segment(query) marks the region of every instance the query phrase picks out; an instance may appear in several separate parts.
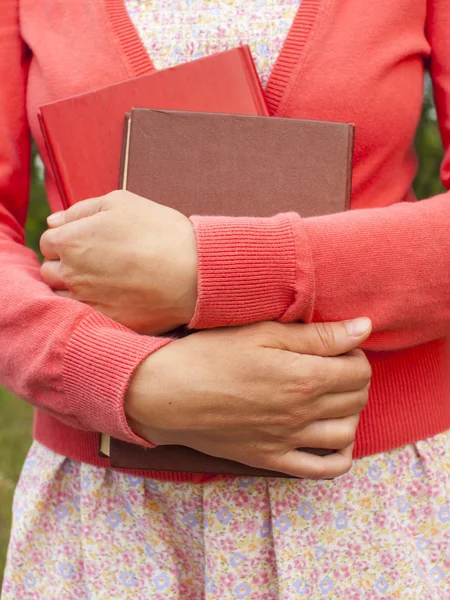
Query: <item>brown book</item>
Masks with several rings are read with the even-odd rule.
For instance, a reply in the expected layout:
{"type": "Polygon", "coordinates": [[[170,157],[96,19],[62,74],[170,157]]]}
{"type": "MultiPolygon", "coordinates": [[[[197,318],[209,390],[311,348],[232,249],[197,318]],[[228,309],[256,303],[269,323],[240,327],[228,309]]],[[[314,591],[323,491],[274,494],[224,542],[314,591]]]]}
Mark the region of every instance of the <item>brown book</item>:
{"type": "MultiPolygon", "coordinates": [[[[354,127],[348,124],[290,119],[144,109],[134,109],[125,119],[120,187],[162,204],[168,205],[189,216],[195,214],[238,216],[270,216],[279,212],[294,211],[305,217],[335,213],[348,209],[350,201],[354,127]]],[[[247,476],[287,476],[284,474],[255,468],[228,460],[209,456],[182,446],[162,446],[152,450],[101,435],[101,454],[109,457],[111,466],[121,468],[225,474],[247,476]]],[[[330,452],[316,449],[302,449],[322,455],[330,452]]]]}
{"type": "Polygon", "coordinates": [[[120,182],[120,187],[159,203],[171,206],[188,216],[195,215],[249,216],[266,217],[281,212],[294,211],[305,217],[336,213],[348,209],[350,204],[354,127],[348,124],[292,119],[146,109],[134,109],[126,116],[120,182]]]}

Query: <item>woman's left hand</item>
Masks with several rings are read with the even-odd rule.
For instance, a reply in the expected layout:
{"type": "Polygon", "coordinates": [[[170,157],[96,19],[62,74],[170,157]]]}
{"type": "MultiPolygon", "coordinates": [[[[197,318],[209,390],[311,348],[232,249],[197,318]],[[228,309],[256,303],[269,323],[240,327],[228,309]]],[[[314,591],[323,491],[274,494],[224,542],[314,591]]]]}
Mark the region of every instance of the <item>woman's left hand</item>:
{"type": "Polygon", "coordinates": [[[48,219],[49,229],[41,236],[40,249],[46,259],[41,268],[42,279],[59,295],[66,296],[90,305],[100,312],[140,333],[155,334],[166,332],[189,322],[193,316],[197,295],[197,257],[195,235],[191,221],[179,212],[125,191],[115,191],[105,196],[79,202],[67,210],[53,215],[48,219]]]}

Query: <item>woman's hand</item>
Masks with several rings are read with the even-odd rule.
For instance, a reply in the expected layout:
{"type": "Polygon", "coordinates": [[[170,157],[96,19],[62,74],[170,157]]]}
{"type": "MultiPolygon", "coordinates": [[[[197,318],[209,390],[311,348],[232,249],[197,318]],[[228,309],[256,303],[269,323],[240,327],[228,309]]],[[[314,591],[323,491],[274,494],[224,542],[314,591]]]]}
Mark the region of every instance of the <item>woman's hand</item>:
{"type": "Polygon", "coordinates": [[[105,196],[77,203],[66,211],[52,215],[49,219],[50,229],[41,237],[41,252],[47,260],[41,267],[42,279],[58,293],[93,306],[98,311],[138,332],[155,334],[169,331],[190,321],[194,312],[197,295],[197,258],[195,236],[192,225],[188,218],[176,211],[125,191],[116,191],[105,196]]]}
{"type": "Polygon", "coordinates": [[[138,435],[158,445],[173,444],[185,445],[211,455],[230,459],[253,466],[283,472],[292,476],[316,479],[336,477],[348,471],[352,463],[352,448],[360,413],[367,403],[371,369],[363,351],[355,350],[370,334],[370,320],[359,320],[360,331],[349,334],[344,324],[288,325],[265,323],[236,328],[201,332],[173,342],[156,352],[144,361],[133,376],[125,401],[125,410],[131,427],[138,435]],[[295,450],[304,447],[330,449],[338,451],[323,457],[295,450]]]}

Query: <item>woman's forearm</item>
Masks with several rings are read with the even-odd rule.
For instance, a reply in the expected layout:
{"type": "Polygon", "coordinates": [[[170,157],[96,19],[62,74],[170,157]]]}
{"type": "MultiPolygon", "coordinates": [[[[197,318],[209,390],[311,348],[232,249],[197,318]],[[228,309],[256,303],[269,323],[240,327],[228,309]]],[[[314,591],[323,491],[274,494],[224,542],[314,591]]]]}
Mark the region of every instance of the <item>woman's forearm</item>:
{"type": "MultiPolygon", "coordinates": [[[[295,215],[288,215],[292,229],[290,233],[295,244],[295,252],[288,244],[278,248],[264,235],[268,228],[266,220],[247,220],[243,228],[242,220],[194,216],[199,264],[199,294],[195,315],[190,325],[195,328],[241,324],[254,320],[305,321],[334,321],[366,313],[373,321],[373,333],[365,347],[376,350],[391,350],[415,345],[445,336],[450,329],[450,194],[445,194],[418,203],[403,203],[387,208],[358,210],[336,215],[303,220],[295,215]],[[237,259],[225,267],[223,257],[232,255],[234,248],[237,259]],[[214,302],[220,285],[220,299],[214,302]],[[212,245],[212,239],[220,240],[220,244],[212,245]],[[272,277],[264,277],[268,267],[272,277]]],[[[281,225],[274,234],[281,236],[281,225]]]]}

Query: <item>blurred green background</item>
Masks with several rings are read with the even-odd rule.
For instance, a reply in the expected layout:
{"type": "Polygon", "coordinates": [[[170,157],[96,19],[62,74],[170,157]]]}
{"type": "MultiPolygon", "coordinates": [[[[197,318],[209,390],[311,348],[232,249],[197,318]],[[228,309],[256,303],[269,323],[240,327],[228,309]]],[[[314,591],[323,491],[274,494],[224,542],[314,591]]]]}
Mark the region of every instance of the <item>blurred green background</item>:
{"type": "MultiPolygon", "coordinates": [[[[11,504],[15,485],[28,448],[31,440],[32,409],[25,403],[17,399],[10,393],[0,388],[0,554],[0,584],[6,552],[10,523],[11,504]]],[[[415,190],[419,198],[425,198],[440,192],[442,188],[439,178],[439,168],[442,155],[442,146],[436,122],[435,112],[430,91],[429,81],[427,80],[422,119],[416,138],[416,145],[420,159],[420,168],[415,183],[415,190]]],[[[44,228],[48,210],[42,178],[42,166],[39,158],[34,150],[32,165],[32,182],[29,217],[27,224],[27,244],[37,251],[40,234],[44,228]]]]}
{"type": "MultiPolygon", "coordinates": [[[[23,462],[31,441],[32,409],[28,404],[16,398],[0,386],[0,586],[1,584],[11,519],[11,506],[14,489],[23,462]]],[[[43,182],[41,161],[33,150],[32,171],[32,186],[30,196],[30,209],[27,224],[27,244],[37,250],[39,242],[39,237],[45,226],[45,219],[48,213],[48,209],[43,182]]]]}

